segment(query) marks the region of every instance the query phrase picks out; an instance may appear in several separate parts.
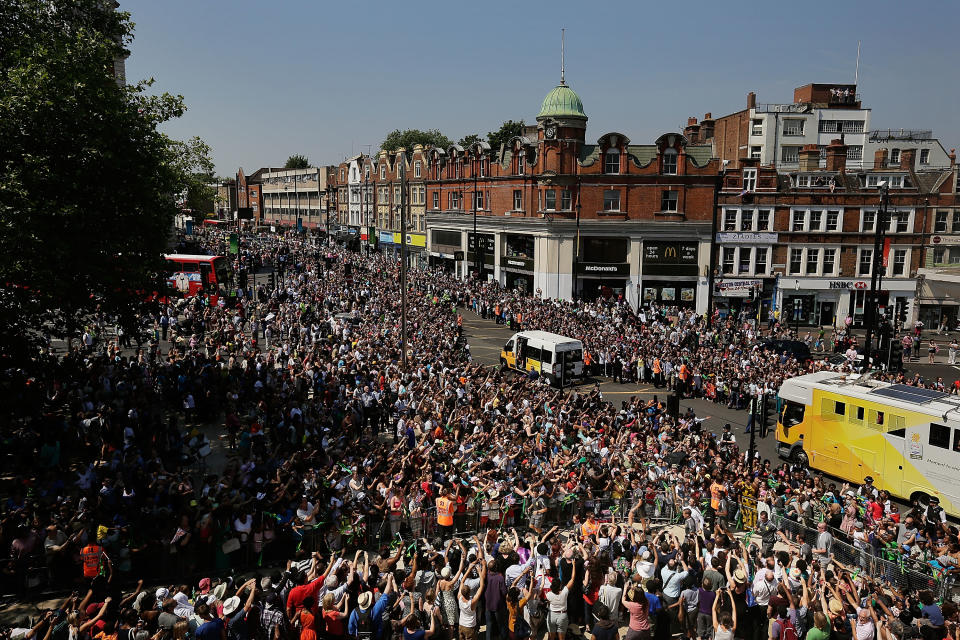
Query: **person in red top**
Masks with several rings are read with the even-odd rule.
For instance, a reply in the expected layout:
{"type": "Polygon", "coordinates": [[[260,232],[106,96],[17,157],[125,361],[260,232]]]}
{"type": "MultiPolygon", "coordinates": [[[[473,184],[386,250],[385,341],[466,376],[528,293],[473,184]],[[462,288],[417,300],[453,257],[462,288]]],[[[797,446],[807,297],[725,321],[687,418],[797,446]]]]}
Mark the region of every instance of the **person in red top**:
{"type": "Polygon", "coordinates": [[[287,614],[291,620],[299,610],[303,608],[304,602],[307,598],[311,598],[315,604],[318,599],[318,594],[323,586],[326,575],[318,575],[318,567],[321,557],[318,553],[314,553],[311,562],[311,566],[307,573],[301,575],[298,582],[298,586],[292,588],[289,593],[287,604],[287,614]]]}

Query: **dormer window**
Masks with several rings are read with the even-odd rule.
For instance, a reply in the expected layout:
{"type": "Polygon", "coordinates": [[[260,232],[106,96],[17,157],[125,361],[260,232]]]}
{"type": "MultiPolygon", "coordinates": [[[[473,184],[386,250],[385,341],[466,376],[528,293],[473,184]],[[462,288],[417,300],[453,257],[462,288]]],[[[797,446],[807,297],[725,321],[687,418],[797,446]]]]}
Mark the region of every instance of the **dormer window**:
{"type": "Polygon", "coordinates": [[[604,173],[609,174],[620,174],[620,153],[618,149],[612,148],[605,152],[604,173]]]}
{"type": "Polygon", "coordinates": [[[386,179],[386,166],[387,165],[383,164],[380,167],[380,179],[382,180],[386,179]]]}
{"type": "Polygon", "coordinates": [[[677,163],[678,155],[676,150],[671,148],[672,149],[666,149],[663,153],[663,168],[662,173],[666,175],[677,175],[677,163]]]}
{"type": "Polygon", "coordinates": [[[743,190],[751,192],[755,191],[757,182],[757,168],[745,168],[743,171],[743,190]]]}
{"type": "Polygon", "coordinates": [[[525,164],[525,157],[524,151],[520,150],[517,156],[517,174],[524,174],[525,164]]]}

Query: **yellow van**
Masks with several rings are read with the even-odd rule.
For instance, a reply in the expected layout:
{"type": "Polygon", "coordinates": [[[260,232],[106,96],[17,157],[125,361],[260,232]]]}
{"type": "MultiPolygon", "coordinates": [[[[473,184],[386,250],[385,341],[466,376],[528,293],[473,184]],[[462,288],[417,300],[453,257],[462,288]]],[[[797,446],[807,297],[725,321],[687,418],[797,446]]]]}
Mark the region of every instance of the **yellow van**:
{"type": "Polygon", "coordinates": [[[583,376],[583,346],[581,341],[549,332],[539,331],[521,331],[513,335],[506,343],[501,351],[500,360],[501,366],[524,372],[534,371],[552,385],[562,387],[583,376]]]}

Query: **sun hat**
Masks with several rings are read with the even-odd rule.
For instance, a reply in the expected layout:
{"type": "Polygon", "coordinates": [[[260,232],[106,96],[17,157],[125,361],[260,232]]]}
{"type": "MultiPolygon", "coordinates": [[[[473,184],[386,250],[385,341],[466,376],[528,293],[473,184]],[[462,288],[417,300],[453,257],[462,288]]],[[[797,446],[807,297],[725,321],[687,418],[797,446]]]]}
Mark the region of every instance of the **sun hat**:
{"type": "Polygon", "coordinates": [[[239,608],[240,604],[240,600],[238,596],[233,596],[224,602],[223,608],[223,612],[224,616],[230,616],[239,608]]]}
{"type": "Polygon", "coordinates": [[[371,606],[373,598],[371,592],[365,591],[359,595],[358,600],[358,607],[361,609],[367,609],[371,606]]]}

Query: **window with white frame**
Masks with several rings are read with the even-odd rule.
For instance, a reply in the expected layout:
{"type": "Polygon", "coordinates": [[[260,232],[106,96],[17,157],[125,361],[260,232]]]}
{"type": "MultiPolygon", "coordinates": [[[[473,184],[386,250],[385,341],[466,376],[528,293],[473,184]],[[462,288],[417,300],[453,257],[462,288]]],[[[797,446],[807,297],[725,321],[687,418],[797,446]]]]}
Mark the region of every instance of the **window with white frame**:
{"type": "Polygon", "coordinates": [[[904,276],[906,272],[907,255],[908,251],[907,249],[894,249],[892,252],[892,260],[890,266],[890,272],[892,276],[904,276]]]}
{"type": "Polygon", "coordinates": [[[806,231],[807,210],[791,210],[791,231],[806,231]]]}
{"type": "Polygon", "coordinates": [[[571,210],[572,206],[572,192],[568,189],[563,189],[561,192],[561,210],[567,211],[571,210]]]}
{"type": "Polygon", "coordinates": [[[434,210],[438,210],[440,206],[440,196],[439,192],[433,192],[432,201],[432,207],[434,210]]]}
{"type": "Polygon", "coordinates": [[[873,232],[876,227],[877,212],[874,210],[865,210],[861,212],[860,229],[861,232],[873,232]]]}
{"type": "Polygon", "coordinates": [[[736,209],[725,209],[723,223],[723,231],[738,231],[738,217],[739,211],[736,209]]]}
{"type": "Polygon", "coordinates": [[[899,163],[900,159],[900,154],[901,150],[898,148],[894,148],[890,150],[889,162],[893,164],[894,163],[899,163]]]}
{"type": "Polygon", "coordinates": [[[364,178],[367,179],[370,177],[370,165],[365,165],[364,168],[364,178]]]}
{"type": "Polygon", "coordinates": [[[484,209],[484,192],[479,190],[474,192],[475,202],[475,208],[479,210],[484,209]]]}
{"type": "Polygon", "coordinates": [[[781,162],[788,164],[795,164],[799,162],[799,154],[801,147],[799,146],[790,145],[790,146],[781,146],[781,162]]]}
{"type": "Polygon", "coordinates": [[[754,210],[750,209],[740,209],[740,231],[753,231],[754,219],[754,210]]]}
{"type": "Polygon", "coordinates": [[[763,119],[753,119],[752,122],[751,135],[758,136],[763,135],[763,119]]]}
{"type": "Polygon", "coordinates": [[[821,252],[820,248],[813,248],[809,247],[805,249],[806,255],[806,274],[814,274],[818,272],[818,269],[821,252]]]}
{"type": "Polygon", "coordinates": [[[525,155],[523,151],[520,151],[517,156],[517,170],[518,174],[523,174],[525,165],[525,155]]]}
{"type": "Polygon", "coordinates": [[[421,177],[422,173],[422,165],[421,161],[416,161],[414,164],[414,177],[419,178],[421,177]]]}
{"type": "Polygon", "coordinates": [[[722,253],[722,263],[723,273],[728,274],[735,274],[734,270],[736,265],[736,247],[724,247],[722,253]]]}
{"type": "Polygon", "coordinates": [[[513,210],[519,211],[523,209],[523,205],[522,190],[513,190],[513,210]]]}
{"type": "Polygon", "coordinates": [[[449,208],[452,210],[460,210],[460,194],[455,191],[448,194],[449,208]]]}
{"type": "Polygon", "coordinates": [[[789,274],[798,275],[802,274],[803,264],[803,248],[793,247],[790,249],[789,274]]]}
{"type": "Polygon", "coordinates": [[[485,177],[486,175],[486,159],[484,158],[479,161],[479,177],[485,177]]]}
{"type": "Polygon", "coordinates": [[[769,209],[757,209],[757,231],[771,231],[773,227],[773,211],[769,209]]]}
{"type": "Polygon", "coordinates": [[[668,175],[673,175],[677,174],[677,161],[678,155],[676,149],[666,149],[663,154],[663,174],[668,175]]]}
{"type": "Polygon", "coordinates": [[[808,229],[811,231],[818,231],[823,228],[824,220],[824,210],[811,210],[809,213],[808,229]]]}
{"type": "Polygon", "coordinates": [[[678,196],[679,192],[675,190],[667,190],[662,192],[661,203],[661,211],[668,212],[674,212],[678,211],[678,196]]]}
{"type": "Polygon", "coordinates": [[[544,209],[549,211],[556,210],[556,190],[552,189],[548,189],[544,191],[544,209]]]}
{"type": "Polygon", "coordinates": [[[757,168],[745,168],[743,171],[743,189],[746,191],[755,191],[757,182],[757,168]]]}
{"type": "Polygon", "coordinates": [[[838,252],[838,248],[823,248],[822,275],[835,275],[837,263],[836,259],[838,252]]]}
{"type": "Polygon", "coordinates": [[[609,174],[620,174],[620,153],[618,149],[610,149],[605,152],[604,173],[609,174]]]}
{"type": "Polygon", "coordinates": [[[937,233],[945,233],[948,229],[948,225],[949,211],[945,210],[938,210],[935,214],[935,218],[933,231],[937,233]]]}
{"type": "Polygon", "coordinates": [[[793,118],[785,118],[783,122],[783,136],[804,136],[804,125],[805,121],[803,119],[793,118]]]}
{"type": "Polygon", "coordinates": [[[846,160],[852,160],[857,161],[862,160],[863,154],[863,145],[848,145],[846,153],[846,160]]]}
{"type": "Polygon", "coordinates": [[[750,146],[750,159],[761,159],[761,146],[750,146]]]}
{"type": "Polygon", "coordinates": [[[769,251],[769,247],[757,247],[754,251],[755,256],[754,273],[757,275],[764,275],[768,273],[769,265],[768,255],[769,251]]]}
{"type": "Polygon", "coordinates": [[[840,210],[828,210],[826,216],[826,226],[825,230],[828,232],[834,232],[840,230],[840,210]]]}
{"type": "Polygon", "coordinates": [[[842,228],[842,210],[807,209],[791,209],[791,231],[824,232],[839,232],[842,228]]]}
{"type": "Polygon", "coordinates": [[[930,149],[921,149],[919,153],[919,163],[923,165],[924,164],[929,164],[929,157],[930,149]]]}
{"type": "Polygon", "coordinates": [[[858,249],[858,257],[857,276],[870,276],[872,272],[873,254],[873,248],[864,248],[862,247],[858,249]]]}
{"type": "Polygon", "coordinates": [[[745,274],[751,272],[752,254],[752,248],[748,247],[739,247],[738,265],[738,273],[745,274]]]}
{"type": "Polygon", "coordinates": [[[604,190],[604,211],[620,211],[620,190],[604,190]]]}
{"type": "Polygon", "coordinates": [[[380,179],[382,180],[386,179],[386,165],[381,163],[380,168],[380,179]]]}

